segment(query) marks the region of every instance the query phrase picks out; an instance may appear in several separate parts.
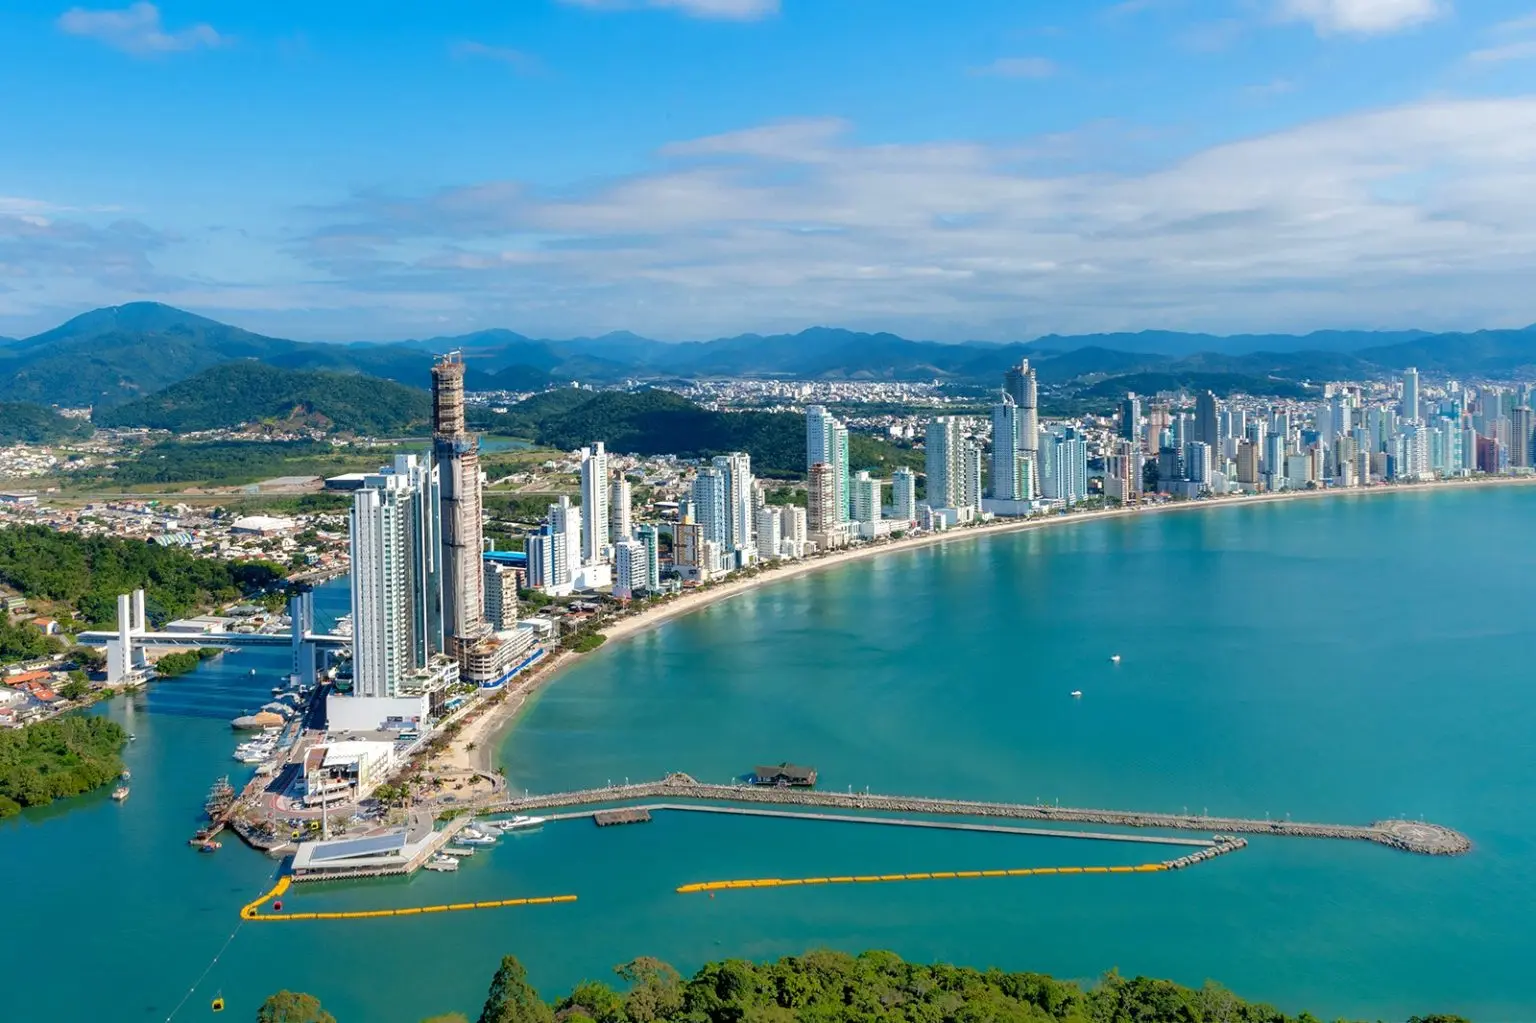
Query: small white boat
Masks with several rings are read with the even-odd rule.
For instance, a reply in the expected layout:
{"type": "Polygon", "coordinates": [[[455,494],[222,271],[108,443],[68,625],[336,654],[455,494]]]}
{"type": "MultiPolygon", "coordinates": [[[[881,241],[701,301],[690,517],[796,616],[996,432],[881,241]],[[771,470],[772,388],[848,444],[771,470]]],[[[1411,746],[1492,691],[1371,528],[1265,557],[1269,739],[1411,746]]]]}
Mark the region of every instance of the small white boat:
{"type": "Polygon", "coordinates": [[[1071,697],[1076,698],[1080,698],[1084,695],[1081,690],[1075,690],[1070,693],[1071,697]]]}
{"type": "Polygon", "coordinates": [[[497,823],[501,830],[507,831],[536,828],[547,822],[547,818],[534,816],[525,816],[519,815],[507,820],[503,820],[497,823]]]}
{"type": "Polygon", "coordinates": [[[450,856],[439,856],[434,857],[423,865],[423,869],[441,872],[452,872],[459,869],[459,861],[450,856]]]}
{"type": "Polygon", "coordinates": [[[121,785],[114,789],[111,797],[114,801],[121,802],[126,800],[130,793],[129,787],[125,785],[121,785]]]}
{"type": "Polygon", "coordinates": [[[1114,663],[1118,664],[1121,660],[1121,655],[1117,654],[1113,654],[1110,659],[1114,663]]]}
{"type": "Polygon", "coordinates": [[[455,845],[462,846],[485,846],[495,844],[497,840],[492,836],[480,834],[472,835],[463,834],[461,833],[452,840],[455,845]]]}

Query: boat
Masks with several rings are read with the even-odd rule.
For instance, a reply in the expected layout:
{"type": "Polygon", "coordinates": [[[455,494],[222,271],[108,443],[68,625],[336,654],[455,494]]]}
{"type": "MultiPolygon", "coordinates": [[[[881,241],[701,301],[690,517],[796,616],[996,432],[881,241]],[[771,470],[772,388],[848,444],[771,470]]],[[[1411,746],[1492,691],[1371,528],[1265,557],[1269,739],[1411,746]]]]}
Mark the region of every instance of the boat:
{"type": "Polygon", "coordinates": [[[1114,663],[1118,664],[1121,660],[1121,655],[1117,654],[1113,654],[1110,659],[1114,663]]]}
{"type": "Polygon", "coordinates": [[[424,869],[441,872],[451,872],[459,869],[459,861],[451,856],[438,855],[422,865],[424,869]]]}
{"type": "Polygon", "coordinates": [[[534,816],[525,816],[519,815],[507,820],[497,822],[497,826],[504,831],[536,828],[547,822],[547,818],[534,816]]]}
{"type": "Polygon", "coordinates": [[[450,846],[443,849],[443,854],[454,857],[466,857],[473,856],[475,851],[473,847],[457,846],[450,846]]]}
{"type": "Polygon", "coordinates": [[[211,818],[215,818],[224,813],[234,801],[236,794],[226,775],[213,784],[205,802],[205,810],[211,818]]]}
{"type": "Polygon", "coordinates": [[[200,852],[209,853],[214,852],[222,848],[222,844],[218,841],[210,839],[202,842],[198,847],[200,852]]]}
{"type": "Polygon", "coordinates": [[[480,846],[493,845],[497,841],[495,837],[484,834],[467,834],[461,833],[452,840],[454,844],[461,846],[480,846]]]}
{"type": "Polygon", "coordinates": [[[250,677],[251,676],[255,676],[257,673],[255,668],[251,668],[249,672],[250,677]]]}
{"type": "Polygon", "coordinates": [[[129,741],[136,741],[136,734],[131,733],[127,736],[129,741]]]}
{"type": "Polygon", "coordinates": [[[120,780],[126,782],[131,779],[131,773],[128,769],[124,769],[120,775],[120,780]]]}
{"type": "Polygon", "coordinates": [[[111,797],[114,801],[121,802],[126,800],[130,793],[129,787],[125,785],[119,785],[113,791],[111,797]]]}
{"type": "Polygon", "coordinates": [[[1081,690],[1074,690],[1069,694],[1074,698],[1081,698],[1083,694],[1081,690]]]}
{"type": "Polygon", "coordinates": [[[232,720],[231,725],[235,730],[260,730],[272,726],[282,726],[286,721],[280,714],[264,711],[251,715],[243,715],[232,720]]]}

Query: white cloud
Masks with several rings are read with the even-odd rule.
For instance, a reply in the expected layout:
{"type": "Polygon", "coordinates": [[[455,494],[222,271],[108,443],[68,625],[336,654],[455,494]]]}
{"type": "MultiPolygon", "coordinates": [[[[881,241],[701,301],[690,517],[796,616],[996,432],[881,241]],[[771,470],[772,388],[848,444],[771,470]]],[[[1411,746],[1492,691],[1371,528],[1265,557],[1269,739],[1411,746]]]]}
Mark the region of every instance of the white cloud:
{"type": "Polygon", "coordinates": [[[673,10],[692,17],[722,20],[756,20],[779,13],[781,0],[562,0],[568,4],[599,9],[630,9],[641,7],[673,10]]]}
{"type": "Polygon", "coordinates": [[[975,74],[990,76],[1011,78],[1042,79],[1054,76],[1059,69],[1054,61],[1043,57],[1012,57],[996,59],[989,64],[974,70],[975,74]]]}
{"type": "Polygon", "coordinates": [[[1536,40],[1525,40],[1476,50],[1469,54],[1468,59],[1476,63],[1496,63],[1536,58],[1536,40]]]}
{"type": "Polygon", "coordinates": [[[541,70],[541,63],[535,56],[513,48],[487,44],[475,41],[461,41],[453,45],[449,50],[455,58],[478,58],[492,60],[505,64],[520,74],[534,74],[541,70]]]}
{"type": "Polygon", "coordinates": [[[66,11],[58,20],[57,25],[64,33],[95,39],[107,45],[128,53],[141,56],[225,45],[228,39],[204,22],[173,32],[167,31],[162,23],[159,10],[153,3],[139,2],[119,10],[89,10],[77,7],[66,11]]]}
{"type": "Polygon", "coordinates": [[[1278,11],[1283,20],[1310,22],[1321,35],[1344,34],[1370,35],[1390,33],[1419,25],[1440,17],[1449,10],[1449,0],[1280,0],[1278,11]]]}
{"type": "Polygon", "coordinates": [[[1536,257],[1536,98],[1431,102],[1337,118],[1197,152],[1168,165],[1119,175],[1033,163],[1031,139],[1003,146],[970,143],[860,144],[836,121],[788,122],[673,144],[654,171],[555,194],[501,181],[412,197],[364,197],[319,215],[325,224],[296,252],[333,289],[330,300],[392,308],[400,301],[462,323],[501,323],[551,333],[627,328],[666,337],[694,337],[826,322],[943,337],[1018,337],[1053,331],[1167,327],[1224,330],[1308,329],[1325,326],[1478,326],[1536,321],[1527,272],[1536,257]]]}

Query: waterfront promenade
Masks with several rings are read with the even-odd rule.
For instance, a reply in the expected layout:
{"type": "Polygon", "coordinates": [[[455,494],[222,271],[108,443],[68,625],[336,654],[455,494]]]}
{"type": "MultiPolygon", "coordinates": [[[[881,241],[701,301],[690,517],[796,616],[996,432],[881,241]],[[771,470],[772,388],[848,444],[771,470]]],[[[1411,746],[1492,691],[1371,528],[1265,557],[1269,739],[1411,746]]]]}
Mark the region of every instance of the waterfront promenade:
{"type": "Polygon", "coordinates": [[[1288,837],[1370,841],[1403,851],[1438,856],[1458,855],[1471,850],[1469,838],[1449,828],[1424,822],[1385,820],[1363,825],[1223,817],[902,796],[702,783],[685,774],[676,773],[657,781],[486,802],[474,807],[479,813],[521,813],[651,799],[685,799],[737,803],[769,803],[804,808],[807,819],[820,817],[819,808],[974,817],[988,819],[1051,821],[1060,824],[1087,824],[1224,833],[1261,834],[1288,837]]]}

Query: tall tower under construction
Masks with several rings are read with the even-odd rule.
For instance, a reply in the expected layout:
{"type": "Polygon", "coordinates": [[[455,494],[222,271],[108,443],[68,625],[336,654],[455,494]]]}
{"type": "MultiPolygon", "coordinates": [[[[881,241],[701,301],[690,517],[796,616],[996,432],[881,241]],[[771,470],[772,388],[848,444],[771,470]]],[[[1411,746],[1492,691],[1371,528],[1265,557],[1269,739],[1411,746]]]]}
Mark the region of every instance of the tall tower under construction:
{"type": "Polygon", "coordinates": [[[1018,447],[1020,454],[1030,459],[1032,464],[1039,466],[1038,385],[1037,376],[1026,358],[1018,366],[1007,369],[1004,378],[1004,391],[1010,397],[1017,408],[1019,435],[1018,447]]]}
{"type": "Polygon", "coordinates": [[[440,475],[442,555],[443,621],[447,652],[462,661],[469,647],[490,632],[484,613],[484,586],[482,566],[482,517],[478,437],[466,431],[464,391],[465,364],[459,351],[441,357],[433,364],[433,451],[440,475]]]}

